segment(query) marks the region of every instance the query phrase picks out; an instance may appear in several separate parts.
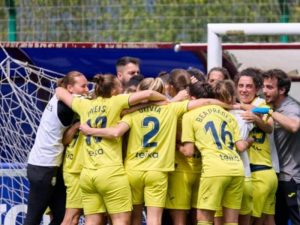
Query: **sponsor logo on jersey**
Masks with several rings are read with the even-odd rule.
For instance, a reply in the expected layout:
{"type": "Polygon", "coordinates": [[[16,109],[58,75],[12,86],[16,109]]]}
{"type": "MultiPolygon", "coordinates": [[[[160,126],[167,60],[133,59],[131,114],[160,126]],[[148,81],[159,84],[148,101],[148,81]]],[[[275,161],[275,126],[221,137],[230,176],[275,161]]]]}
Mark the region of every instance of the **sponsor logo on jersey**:
{"type": "Polygon", "coordinates": [[[94,157],[99,155],[103,155],[104,154],[104,150],[101,148],[99,149],[98,149],[94,151],[88,151],[89,156],[94,157]]]}
{"type": "Polygon", "coordinates": [[[136,158],[157,158],[159,157],[159,153],[153,152],[149,153],[151,152],[137,152],[136,154],[136,158]]]}

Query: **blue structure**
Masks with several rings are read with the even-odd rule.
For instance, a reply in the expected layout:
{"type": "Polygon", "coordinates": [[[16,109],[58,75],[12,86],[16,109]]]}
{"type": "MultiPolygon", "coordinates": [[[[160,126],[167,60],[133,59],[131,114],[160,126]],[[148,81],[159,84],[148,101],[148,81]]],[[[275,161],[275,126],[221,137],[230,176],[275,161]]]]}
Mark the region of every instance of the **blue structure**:
{"type": "Polygon", "coordinates": [[[96,73],[116,73],[115,64],[118,59],[124,56],[138,57],[141,61],[141,73],[145,76],[155,77],[160,71],[169,71],[175,68],[181,68],[186,69],[190,67],[194,67],[206,72],[206,62],[199,52],[193,51],[185,51],[175,52],[173,48],[173,44],[146,44],[142,45],[138,44],[97,43],[99,44],[87,43],[77,43],[79,44],[65,43],[6,43],[4,45],[6,50],[9,54],[13,58],[28,62],[38,67],[40,67],[64,74],[72,70],[76,70],[82,72],[89,78],[93,77],[96,73]]]}

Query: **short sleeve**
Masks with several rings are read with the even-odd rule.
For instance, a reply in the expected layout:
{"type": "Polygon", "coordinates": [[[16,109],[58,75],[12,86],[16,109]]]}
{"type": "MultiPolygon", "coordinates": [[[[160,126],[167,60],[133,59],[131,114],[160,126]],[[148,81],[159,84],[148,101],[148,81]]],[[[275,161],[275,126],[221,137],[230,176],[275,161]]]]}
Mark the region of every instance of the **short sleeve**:
{"type": "Polygon", "coordinates": [[[191,115],[193,114],[189,113],[185,113],[183,116],[182,121],[182,135],[181,140],[183,143],[186,142],[195,142],[195,137],[193,129],[193,125],[191,115]]]}

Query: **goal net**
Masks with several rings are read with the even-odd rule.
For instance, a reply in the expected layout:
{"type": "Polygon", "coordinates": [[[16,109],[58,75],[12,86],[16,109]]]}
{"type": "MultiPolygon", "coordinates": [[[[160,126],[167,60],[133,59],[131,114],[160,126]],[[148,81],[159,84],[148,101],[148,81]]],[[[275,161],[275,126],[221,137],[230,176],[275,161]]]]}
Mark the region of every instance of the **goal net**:
{"type": "Polygon", "coordinates": [[[26,210],[27,210],[27,200],[29,188],[28,182],[26,178],[26,166],[28,154],[33,144],[42,113],[48,101],[53,94],[57,78],[65,76],[63,74],[37,67],[26,62],[20,61],[11,57],[3,47],[0,47],[0,100],[0,144],[1,148],[0,161],[0,224],[9,225],[23,224],[26,210]]]}

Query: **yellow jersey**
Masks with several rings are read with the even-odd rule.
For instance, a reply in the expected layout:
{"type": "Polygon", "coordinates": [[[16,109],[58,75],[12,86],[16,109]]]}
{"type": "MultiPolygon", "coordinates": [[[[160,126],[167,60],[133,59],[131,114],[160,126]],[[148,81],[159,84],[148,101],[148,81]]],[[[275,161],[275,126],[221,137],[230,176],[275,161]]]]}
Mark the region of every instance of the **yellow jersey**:
{"type": "Polygon", "coordinates": [[[239,128],[236,120],[234,116],[219,106],[214,105],[210,105],[195,109],[189,112],[184,114],[182,124],[182,142],[193,142],[197,148],[201,153],[202,161],[202,168],[201,177],[227,176],[244,176],[243,164],[241,159],[235,148],[235,142],[241,140],[239,128]]]}
{"type": "Polygon", "coordinates": [[[174,169],[175,148],[177,124],[178,117],[187,111],[188,100],[183,102],[176,102],[161,106],[153,105],[143,108],[133,113],[127,115],[122,118],[122,122],[127,123],[131,129],[130,129],[127,148],[127,154],[125,160],[125,166],[126,170],[132,170],[147,171],[151,170],[156,171],[173,171],[174,169]]]}
{"type": "MultiPolygon", "coordinates": [[[[182,154],[178,149],[176,149],[175,154],[175,171],[187,172],[194,173],[200,173],[201,171],[202,166],[200,165],[202,164],[201,159],[201,155],[199,151],[195,151],[195,152],[192,157],[187,157],[182,154]]],[[[181,116],[178,120],[177,131],[177,136],[179,136],[181,137],[177,137],[177,139],[179,138],[181,144],[182,124],[182,118],[181,116]]]]}
{"type": "MultiPolygon", "coordinates": [[[[83,153],[82,149],[84,138],[83,134],[78,130],[74,136],[71,142],[66,146],[63,164],[63,170],[64,172],[75,173],[80,173],[82,169],[83,161],[83,153]]],[[[77,114],[74,121],[79,120],[79,116],[77,114]]]]}
{"type": "MultiPolygon", "coordinates": [[[[254,142],[249,149],[248,153],[249,155],[250,163],[252,164],[270,166],[271,168],[272,164],[271,154],[270,139],[269,134],[263,131],[259,128],[255,126],[253,130],[250,133],[250,137],[253,137],[255,141],[254,142]]],[[[258,97],[253,100],[251,104],[255,106],[266,107],[268,107],[264,99],[258,97]]],[[[262,119],[267,123],[268,117],[266,114],[262,119]]]]}
{"type": "MultiPolygon", "coordinates": [[[[96,99],[90,100],[75,98],[72,103],[72,109],[79,114],[81,123],[86,123],[90,126],[94,128],[101,128],[110,127],[116,125],[120,118],[120,114],[122,110],[129,107],[129,95],[125,94],[114,96],[110,98],[106,98],[98,97],[96,99]]],[[[99,137],[85,136],[82,149],[84,153],[84,162],[83,167],[91,169],[98,169],[102,167],[107,167],[119,165],[122,165],[122,142],[121,138],[113,139],[107,139],[99,137]]]]}

